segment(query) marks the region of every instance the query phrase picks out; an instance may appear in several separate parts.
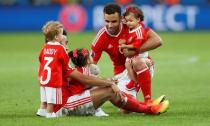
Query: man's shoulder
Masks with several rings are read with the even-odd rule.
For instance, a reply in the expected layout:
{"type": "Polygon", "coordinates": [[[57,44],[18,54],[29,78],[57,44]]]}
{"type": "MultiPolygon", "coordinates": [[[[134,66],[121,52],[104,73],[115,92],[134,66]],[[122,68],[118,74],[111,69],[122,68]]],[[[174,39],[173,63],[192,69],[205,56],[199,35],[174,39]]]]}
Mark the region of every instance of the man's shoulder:
{"type": "Polygon", "coordinates": [[[122,23],[123,30],[129,30],[128,26],[126,24],[122,23]]]}
{"type": "Polygon", "coordinates": [[[103,37],[107,35],[106,28],[104,27],[102,27],[97,33],[96,37],[103,37]]]}
{"type": "Polygon", "coordinates": [[[92,43],[93,46],[97,45],[97,43],[98,43],[102,44],[105,40],[106,42],[107,36],[107,35],[105,27],[104,27],[100,29],[95,37],[95,38],[92,43]]]}

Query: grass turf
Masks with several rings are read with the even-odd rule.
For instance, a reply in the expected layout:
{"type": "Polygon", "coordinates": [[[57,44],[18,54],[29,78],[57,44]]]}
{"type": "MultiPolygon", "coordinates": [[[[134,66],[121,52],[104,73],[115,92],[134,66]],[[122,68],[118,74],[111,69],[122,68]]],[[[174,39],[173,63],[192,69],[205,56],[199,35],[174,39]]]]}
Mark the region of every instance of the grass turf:
{"type": "MultiPolygon", "coordinates": [[[[0,93],[0,125],[9,126],[9,125],[30,126],[46,125],[55,126],[83,126],[81,125],[90,126],[105,126],[109,125],[124,126],[178,126],[202,126],[209,125],[210,119],[210,109],[209,105],[210,101],[209,93],[210,89],[210,82],[209,78],[210,72],[210,37],[209,32],[202,32],[160,33],[160,34],[164,41],[163,45],[161,48],[151,51],[150,54],[155,62],[155,75],[153,79],[152,89],[153,97],[157,97],[164,93],[170,101],[170,108],[167,113],[165,113],[159,116],[147,116],[140,114],[134,114],[124,115],[119,113],[118,110],[109,103],[106,103],[102,108],[111,115],[105,118],[89,117],[78,117],[74,116],[70,117],[64,117],[56,119],[46,119],[35,116],[36,111],[39,106],[39,88],[37,80],[38,62],[38,55],[43,43],[43,36],[39,33],[25,33],[0,33],[0,93]]],[[[78,47],[84,47],[89,48],[94,37],[95,33],[89,32],[90,33],[69,34],[70,49],[78,47]]],[[[102,72],[101,76],[112,76],[112,67],[107,55],[103,55],[99,63],[102,72]]],[[[139,98],[142,99],[140,94],[139,98]]]]}

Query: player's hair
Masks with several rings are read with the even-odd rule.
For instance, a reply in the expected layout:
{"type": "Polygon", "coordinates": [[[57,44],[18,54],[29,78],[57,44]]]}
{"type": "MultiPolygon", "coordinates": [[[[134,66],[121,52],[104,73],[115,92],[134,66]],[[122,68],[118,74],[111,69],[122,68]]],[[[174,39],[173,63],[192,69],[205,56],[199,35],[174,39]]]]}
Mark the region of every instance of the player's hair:
{"type": "Polygon", "coordinates": [[[69,57],[74,65],[76,66],[74,67],[82,67],[86,65],[87,65],[87,61],[89,57],[89,51],[85,48],[79,48],[81,49],[75,48],[77,49],[73,50],[68,53],[69,57]]]}
{"type": "Polygon", "coordinates": [[[59,21],[49,21],[43,26],[42,30],[44,34],[46,39],[49,41],[53,40],[57,34],[58,35],[60,32],[60,28],[64,27],[63,26],[59,21]]]}
{"type": "Polygon", "coordinates": [[[137,18],[138,19],[139,17],[140,21],[144,21],[144,16],[143,12],[140,8],[135,5],[131,5],[127,7],[124,14],[123,15],[124,17],[128,15],[129,13],[133,13],[136,19],[137,18]]]}
{"type": "MultiPolygon", "coordinates": [[[[67,36],[67,31],[65,30],[63,30],[63,35],[66,36],[67,36]]],[[[45,39],[45,43],[49,42],[46,37],[45,39]]]]}
{"type": "Polygon", "coordinates": [[[121,9],[119,5],[114,3],[108,3],[110,4],[106,4],[104,7],[104,11],[103,9],[104,14],[110,14],[108,15],[113,14],[117,12],[119,15],[120,17],[121,15],[121,9]]]}

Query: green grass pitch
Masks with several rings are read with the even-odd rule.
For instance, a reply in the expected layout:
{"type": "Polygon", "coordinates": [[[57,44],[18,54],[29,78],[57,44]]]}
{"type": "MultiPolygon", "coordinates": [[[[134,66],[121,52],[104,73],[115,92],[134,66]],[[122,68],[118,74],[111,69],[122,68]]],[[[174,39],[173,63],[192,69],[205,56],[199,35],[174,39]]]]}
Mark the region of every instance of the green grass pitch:
{"type": "MultiPolygon", "coordinates": [[[[43,37],[41,33],[0,33],[0,126],[84,126],[82,125],[89,126],[210,126],[210,70],[210,36],[209,32],[199,32],[165,33],[159,33],[163,40],[163,46],[150,52],[150,54],[155,62],[155,74],[152,85],[152,91],[153,97],[157,97],[164,93],[170,101],[170,109],[164,114],[157,116],[147,116],[140,114],[134,114],[124,115],[118,112],[117,108],[113,107],[110,103],[106,103],[102,108],[111,116],[102,118],[92,117],[65,117],[54,119],[47,119],[38,117],[34,114],[39,106],[39,88],[37,79],[38,63],[38,55],[44,41],[43,37]]],[[[70,43],[69,45],[70,49],[78,47],[85,47],[89,48],[92,40],[93,40],[95,33],[89,32],[88,33],[70,34],[68,39],[70,43]]],[[[102,72],[101,75],[107,77],[112,77],[112,67],[111,63],[108,59],[107,55],[103,55],[103,56],[99,63],[102,72]]],[[[142,99],[141,94],[138,99],[142,99]]]]}

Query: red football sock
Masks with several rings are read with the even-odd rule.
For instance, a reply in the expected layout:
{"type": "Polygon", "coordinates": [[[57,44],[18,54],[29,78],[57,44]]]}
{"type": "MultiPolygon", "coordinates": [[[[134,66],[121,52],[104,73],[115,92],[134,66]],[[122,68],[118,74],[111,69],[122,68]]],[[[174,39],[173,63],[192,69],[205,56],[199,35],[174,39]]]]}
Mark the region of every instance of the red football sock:
{"type": "Polygon", "coordinates": [[[142,70],[136,72],[137,74],[137,80],[140,85],[140,87],[142,91],[144,97],[144,101],[146,102],[150,100],[151,100],[151,77],[150,72],[148,68],[146,68],[142,70]]]}
{"type": "Polygon", "coordinates": [[[123,101],[121,101],[115,104],[117,106],[127,111],[141,113],[152,113],[151,111],[151,107],[146,105],[143,103],[137,100],[131,96],[127,94],[124,93],[124,97],[123,101]]]}

